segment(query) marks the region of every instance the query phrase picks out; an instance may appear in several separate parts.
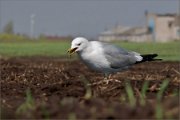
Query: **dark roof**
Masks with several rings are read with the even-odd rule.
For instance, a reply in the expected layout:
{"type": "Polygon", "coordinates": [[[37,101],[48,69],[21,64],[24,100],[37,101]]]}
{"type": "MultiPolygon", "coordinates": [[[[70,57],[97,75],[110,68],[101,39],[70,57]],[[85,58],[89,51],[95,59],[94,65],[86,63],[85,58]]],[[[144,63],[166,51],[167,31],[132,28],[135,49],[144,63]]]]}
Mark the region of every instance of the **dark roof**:
{"type": "Polygon", "coordinates": [[[155,14],[158,16],[167,16],[174,17],[178,15],[174,13],[173,13],[168,13],[164,14],[155,14]]]}

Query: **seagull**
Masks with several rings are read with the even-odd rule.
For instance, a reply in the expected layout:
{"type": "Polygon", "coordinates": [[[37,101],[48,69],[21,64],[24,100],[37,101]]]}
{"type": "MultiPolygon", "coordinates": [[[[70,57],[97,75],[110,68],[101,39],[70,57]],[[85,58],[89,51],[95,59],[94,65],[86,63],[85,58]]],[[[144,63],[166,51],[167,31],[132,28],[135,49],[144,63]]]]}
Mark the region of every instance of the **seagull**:
{"type": "Polygon", "coordinates": [[[77,53],[81,61],[91,69],[95,71],[103,73],[106,79],[110,74],[112,74],[118,72],[120,72],[126,70],[130,67],[136,64],[148,61],[152,61],[159,60],[161,59],[155,59],[155,57],[159,56],[156,54],[150,54],[142,55],[138,53],[133,51],[129,51],[118,46],[111,44],[103,42],[97,41],[90,41],[83,37],[78,37],[74,39],[73,39],[71,44],[71,48],[67,50],[70,55],[77,53]]]}

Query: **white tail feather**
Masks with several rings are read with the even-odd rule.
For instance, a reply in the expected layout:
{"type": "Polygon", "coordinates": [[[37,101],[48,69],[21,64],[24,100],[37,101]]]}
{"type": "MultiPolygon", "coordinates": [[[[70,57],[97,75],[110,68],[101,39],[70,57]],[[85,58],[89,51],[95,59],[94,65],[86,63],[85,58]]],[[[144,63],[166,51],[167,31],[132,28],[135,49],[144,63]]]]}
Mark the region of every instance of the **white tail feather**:
{"type": "Polygon", "coordinates": [[[143,58],[140,54],[136,52],[131,52],[135,55],[134,56],[138,62],[143,60],[143,58]]]}

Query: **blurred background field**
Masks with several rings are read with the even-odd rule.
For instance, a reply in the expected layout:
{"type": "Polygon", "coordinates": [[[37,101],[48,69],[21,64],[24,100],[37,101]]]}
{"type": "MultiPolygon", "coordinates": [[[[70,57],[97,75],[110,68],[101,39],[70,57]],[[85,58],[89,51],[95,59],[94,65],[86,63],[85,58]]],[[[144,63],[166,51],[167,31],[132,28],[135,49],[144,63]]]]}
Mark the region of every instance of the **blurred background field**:
{"type": "MultiPolygon", "coordinates": [[[[28,40],[27,39],[21,40],[1,40],[0,43],[0,55],[5,57],[9,57],[28,56],[39,56],[66,57],[68,58],[67,50],[70,46],[71,45],[70,40],[47,40],[39,38],[40,39],[28,40]]],[[[156,43],[151,43],[143,42],[139,43],[135,42],[111,42],[114,44],[122,47],[126,49],[138,52],[142,54],[156,53],[159,54],[159,58],[162,58],[163,60],[170,61],[179,61],[180,57],[180,52],[179,54],[180,48],[180,42],[176,42],[156,43]]]]}
{"type": "Polygon", "coordinates": [[[67,53],[67,49],[71,46],[70,43],[73,38],[82,36],[90,40],[97,40],[105,42],[109,42],[117,45],[129,50],[138,52],[142,54],[158,53],[159,57],[166,61],[179,61],[180,57],[179,50],[180,52],[180,18],[178,1],[174,1],[172,5],[168,1],[164,2],[138,1],[134,2],[130,1],[112,1],[107,2],[89,1],[85,2],[81,1],[73,1],[69,2],[63,1],[29,1],[24,2],[20,1],[14,1],[8,2],[4,1],[0,1],[1,5],[1,9],[0,40],[0,56],[8,57],[29,56],[68,57],[67,53]],[[161,5],[161,7],[157,7],[156,5],[161,5]],[[127,14],[126,10],[130,10],[127,14]]]}

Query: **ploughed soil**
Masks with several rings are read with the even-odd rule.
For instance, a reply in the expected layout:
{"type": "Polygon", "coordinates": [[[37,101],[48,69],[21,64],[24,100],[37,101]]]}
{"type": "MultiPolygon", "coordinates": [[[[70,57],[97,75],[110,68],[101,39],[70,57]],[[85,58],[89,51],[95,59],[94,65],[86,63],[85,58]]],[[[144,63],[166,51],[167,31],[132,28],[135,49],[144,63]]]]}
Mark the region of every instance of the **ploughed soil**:
{"type": "Polygon", "coordinates": [[[92,119],[131,119],[145,118],[149,119],[158,118],[168,118],[179,119],[180,108],[179,99],[180,70],[179,69],[180,65],[179,62],[168,62],[164,61],[148,62],[135,65],[127,71],[117,73],[111,76],[109,82],[103,82],[104,78],[102,74],[94,72],[88,69],[84,64],[77,60],[72,60],[59,58],[41,57],[20,57],[16,58],[10,58],[6,59],[1,58],[1,64],[0,68],[1,74],[1,81],[0,79],[1,87],[1,118],[33,118],[31,119],[46,118],[71,119],[83,119],[87,118],[92,119]],[[134,92],[136,103],[134,104],[130,102],[125,87],[128,83],[131,85],[134,92]],[[170,81],[168,85],[162,93],[162,98],[158,103],[157,99],[162,83],[166,80],[170,81]],[[141,93],[142,87],[145,81],[149,81],[149,84],[147,88],[145,99],[145,104],[142,104],[142,95],[141,93]]]}

